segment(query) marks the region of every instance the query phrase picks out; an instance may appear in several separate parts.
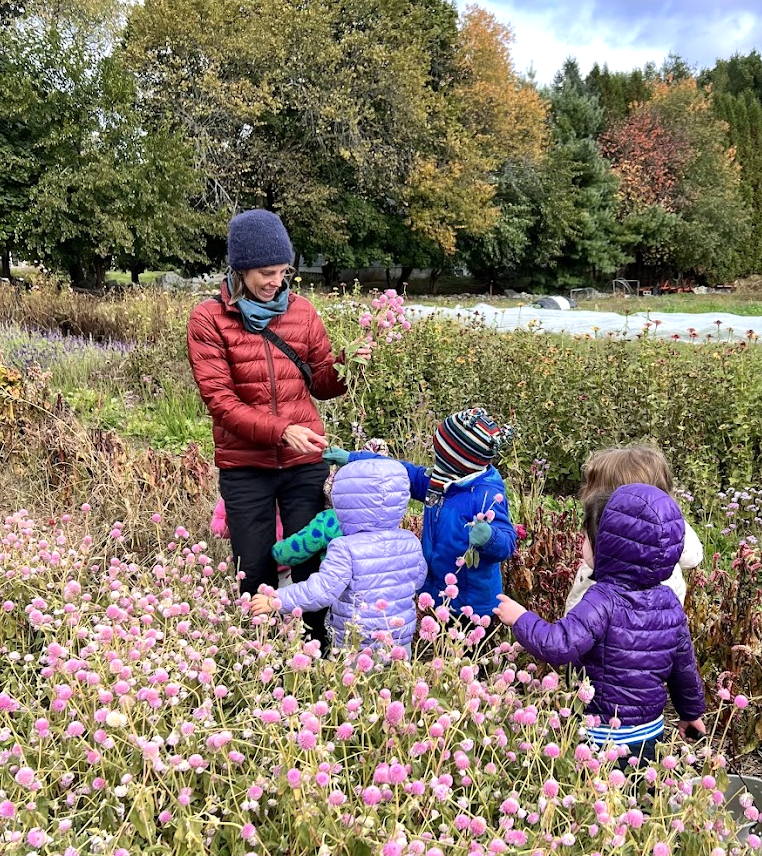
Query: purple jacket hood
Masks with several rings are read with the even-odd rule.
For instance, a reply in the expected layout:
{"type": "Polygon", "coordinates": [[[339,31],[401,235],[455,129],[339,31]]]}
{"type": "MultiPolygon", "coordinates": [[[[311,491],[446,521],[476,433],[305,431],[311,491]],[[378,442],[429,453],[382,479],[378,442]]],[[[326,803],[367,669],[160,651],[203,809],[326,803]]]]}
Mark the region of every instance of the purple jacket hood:
{"type": "Polygon", "coordinates": [[[685,535],[685,523],[679,506],[668,494],[653,486],[635,483],[623,486],[614,491],[605,508],[600,521],[595,547],[595,581],[601,583],[613,583],[629,590],[642,590],[651,588],[669,579],[682,554],[685,535]]]}
{"type": "Polygon", "coordinates": [[[405,468],[396,460],[381,458],[355,460],[339,470],[334,481],[331,498],[341,530],[344,535],[352,535],[363,532],[373,532],[396,529],[400,526],[410,500],[410,483],[405,468]]]}

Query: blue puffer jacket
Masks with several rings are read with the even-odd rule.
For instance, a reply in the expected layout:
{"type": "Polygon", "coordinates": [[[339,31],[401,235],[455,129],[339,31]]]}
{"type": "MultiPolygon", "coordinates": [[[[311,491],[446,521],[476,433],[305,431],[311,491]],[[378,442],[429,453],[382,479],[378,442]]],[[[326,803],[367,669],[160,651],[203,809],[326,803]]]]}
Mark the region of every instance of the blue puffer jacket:
{"type": "Polygon", "coordinates": [[[330,623],[335,632],[334,645],[344,644],[346,623],[351,620],[361,627],[362,645],[372,645],[374,631],[391,631],[395,643],[405,645],[412,641],[416,625],[415,594],[424,581],[426,569],[420,543],[413,533],[399,528],[410,498],[407,475],[400,463],[382,456],[349,464],[337,472],[332,491],[332,502],[343,535],[331,541],[319,571],[304,581],[278,590],[278,596],[282,602],[281,612],[292,612],[296,606],[309,613],[330,606],[330,623]]]}
{"type": "MultiPolygon", "coordinates": [[[[496,469],[490,465],[486,471],[464,484],[451,483],[439,504],[424,509],[422,540],[423,552],[429,569],[422,590],[428,592],[437,603],[441,602],[440,592],[445,588],[444,577],[450,573],[457,573],[459,594],[450,604],[457,615],[463,605],[472,607],[476,615],[492,616],[492,609],[498,605],[497,595],[502,592],[501,563],[514,553],[516,542],[516,533],[511,521],[502,478],[496,469]],[[497,493],[503,495],[503,501],[494,504],[495,519],[491,522],[492,536],[484,546],[478,549],[480,560],[478,567],[456,569],[456,560],[466,552],[469,546],[469,523],[473,521],[475,515],[490,508],[497,493]]],[[[425,468],[401,460],[408,474],[412,499],[424,502],[428,488],[429,477],[425,468]]],[[[371,457],[371,453],[352,452],[349,460],[371,457]]]]}
{"type": "Polygon", "coordinates": [[[599,715],[604,725],[615,715],[624,726],[650,723],[662,714],[667,700],[667,688],[681,720],[692,721],[704,715],[705,700],[685,613],[674,591],[660,584],[670,577],[683,549],[685,525],[679,508],[672,498],[657,488],[637,483],[616,489],[602,514],[595,547],[595,583],[565,618],[550,625],[532,612],[523,613],[513,627],[516,638],[533,655],[557,666],[569,663],[586,669],[596,692],[587,712],[599,715]]]}

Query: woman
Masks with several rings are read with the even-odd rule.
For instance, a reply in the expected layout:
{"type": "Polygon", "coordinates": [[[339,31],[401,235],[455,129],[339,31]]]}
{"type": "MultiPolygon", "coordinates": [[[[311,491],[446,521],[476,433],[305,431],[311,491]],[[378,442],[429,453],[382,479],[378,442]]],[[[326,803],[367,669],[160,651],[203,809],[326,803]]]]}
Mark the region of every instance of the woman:
{"type": "MultiPolygon", "coordinates": [[[[310,302],[288,290],[293,252],[288,234],[277,214],[260,209],[243,212],[230,220],[228,242],[229,273],[221,285],[220,296],[203,302],[192,311],[188,325],[188,351],[193,374],[212,419],[216,464],[220,471],[220,491],[225,503],[234,558],[242,577],[241,592],[254,594],[262,582],[277,588],[277,566],[270,553],[275,540],[277,502],[286,537],[300,530],[324,507],[323,484],[330,470],[320,454],[327,445],[321,420],[312,397],[324,400],[342,395],[347,389],[335,370],[337,362],[323,324],[310,302]]],[[[304,616],[315,637],[324,639],[324,612],[304,616]]],[[[316,558],[295,568],[292,576],[297,583],[319,569],[316,558]]],[[[356,353],[367,358],[370,349],[360,348],[356,353]]]]}

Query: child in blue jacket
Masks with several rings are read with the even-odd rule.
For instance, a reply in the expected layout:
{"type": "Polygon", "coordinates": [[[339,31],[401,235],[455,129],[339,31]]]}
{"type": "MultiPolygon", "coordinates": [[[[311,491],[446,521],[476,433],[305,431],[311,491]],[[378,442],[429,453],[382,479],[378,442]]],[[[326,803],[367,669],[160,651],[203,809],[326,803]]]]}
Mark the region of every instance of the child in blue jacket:
{"type": "MultiPolygon", "coordinates": [[[[429,593],[437,604],[441,603],[447,574],[458,573],[458,594],[450,604],[456,615],[460,615],[463,607],[471,607],[474,615],[491,617],[502,590],[501,563],[513,554],[516,543],[516,533],[511,521],[502,478],[491,462],[501,445],[512,440],[513,431],[509,426],[499,427],[483,408],[473,408],[449,416],[440,423],[434,435],[435,465],[429,469],[403,461],[410,481],[412,498],[425,503],[422,537],[423,552],[427,563],[427,575],[422,590],[429,593]],[[478,554],[478,564],[459,566],[458,560],[466,554],[470,547],[478,554]]],[[[366,452],[349,452],[332,446],[322,454],[326,461],[340,465],[374,455],[366,452]]]]}

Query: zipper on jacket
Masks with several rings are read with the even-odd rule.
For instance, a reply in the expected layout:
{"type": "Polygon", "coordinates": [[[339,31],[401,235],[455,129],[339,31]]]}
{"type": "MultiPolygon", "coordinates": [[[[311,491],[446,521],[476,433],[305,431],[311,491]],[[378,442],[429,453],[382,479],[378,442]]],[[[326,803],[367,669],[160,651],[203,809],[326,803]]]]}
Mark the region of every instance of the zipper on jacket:
{"type": "MultiPolygon", "coordinates": [[[[271,411],[274,416],[278,416],[274,367],[269,343],[263,336],[262,340],[265,353],[270,381],[271,397],[271,411]]],[[[281,449],[280,444],[276,446],[276,455],[278,463],[278,469],[282,468],[281,449]]]]}

